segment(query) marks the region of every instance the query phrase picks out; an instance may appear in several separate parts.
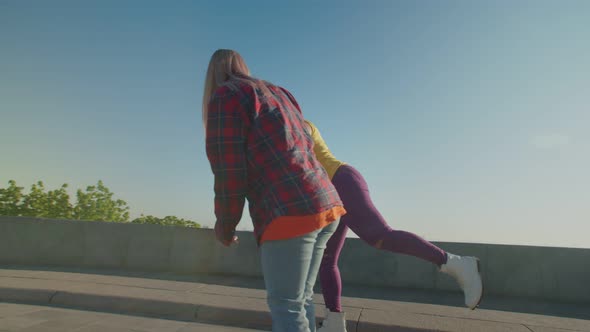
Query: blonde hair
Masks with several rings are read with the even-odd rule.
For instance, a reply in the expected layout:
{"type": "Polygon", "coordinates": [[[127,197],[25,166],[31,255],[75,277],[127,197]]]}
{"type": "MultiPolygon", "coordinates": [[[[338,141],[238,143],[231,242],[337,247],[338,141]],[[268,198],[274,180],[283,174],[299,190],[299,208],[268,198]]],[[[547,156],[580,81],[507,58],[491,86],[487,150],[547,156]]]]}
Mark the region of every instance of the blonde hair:
{"type": "Polygon", "coordinates": [[[235,75],[242,75],[249,76],[250,72],[242,56],[237,51],[226,49],[218,49],[211,57],[205,79],[204,90],[202,104],[202,118],[204,126],[206,127],[208,112],[208,104],[214,91],[225,82],[235,75]]]}

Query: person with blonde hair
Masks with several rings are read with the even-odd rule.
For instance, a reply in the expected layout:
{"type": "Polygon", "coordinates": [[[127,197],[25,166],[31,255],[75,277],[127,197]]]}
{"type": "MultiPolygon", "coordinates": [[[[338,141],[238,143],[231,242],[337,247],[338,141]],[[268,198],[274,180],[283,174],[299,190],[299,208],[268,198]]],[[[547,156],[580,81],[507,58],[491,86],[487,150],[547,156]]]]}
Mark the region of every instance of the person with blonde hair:
{"type": "Polygon", "coordinates": [[[339,218],[346,213],[338,194],[325,170],[315,157],[311,138],[306,132],[302,112],[296,100],[286,89],[251,76],[245,61],[236,51],[220,49],[213,53],[206,75],[203,99],[203,121],[206,133],[206,151],[214,176],[215,236],[226,247],[238,241],[235,232],[247,198],[256,239],[259,246],[262,269],[272,321],[272,327],[274,332],[316,332],[313,289],[326,243],[337,227],[339,218]]]}
{"type": "Polygon", "coordinates": [[[341,306],[341,296],[342,284],[338,267],[338,259],[344,243],[347,232],[349,228],[364,241],[375,248],[391,252],[414,256],[437,265],[441,271],[450,275],[455,278],[464,292],[465,305],[472,310],[480,303],[483,293],[483,287],[478,258],[453,255],[445,251],[415,234],[391,228],[373,204],[367,184],[360,172],[353,167],[335,158],[329,149],[316,126],[311,121],[306,121],[307,130],[314,143],[314,153],[329,175],[344,204],[347,214],[341,218],[338,228],[328,242],[320,267],[320,281],[326,309],[326,315],[319,332],[346,332],[346,318],[341,306]]]}

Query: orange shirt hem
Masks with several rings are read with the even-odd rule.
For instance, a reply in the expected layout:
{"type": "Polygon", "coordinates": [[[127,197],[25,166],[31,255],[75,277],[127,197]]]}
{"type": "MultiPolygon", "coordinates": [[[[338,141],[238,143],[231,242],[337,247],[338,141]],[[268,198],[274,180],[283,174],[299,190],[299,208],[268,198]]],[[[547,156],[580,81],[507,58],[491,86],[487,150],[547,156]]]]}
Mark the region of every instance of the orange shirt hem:
{"type": "Polygon", "coordinates": [[[261,244],[265,241],[283,240],[300,236],[322,228],[346,214],[346,210],[341,206],[337,206],[330,209],[313,215],[299,216],[282,216],[275,219],[268,225],[261,238],[260,242],[261,244]]]}

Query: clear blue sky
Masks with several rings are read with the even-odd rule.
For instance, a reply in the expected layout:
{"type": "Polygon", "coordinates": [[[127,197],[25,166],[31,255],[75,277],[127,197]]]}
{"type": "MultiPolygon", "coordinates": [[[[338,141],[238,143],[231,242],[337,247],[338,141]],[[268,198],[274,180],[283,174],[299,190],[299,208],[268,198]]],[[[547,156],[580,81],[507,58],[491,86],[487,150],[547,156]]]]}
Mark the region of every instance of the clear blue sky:
{"type": "MultiPolygon", "coordinates": [[[[255,75],[290,89],[301,104],[305,116],[315,122],[336,156],[361,170],[368,182],[376,205],[394,228],[415,232],[430,240],[590,247],[590,12],[589,1],[356,1],[304,2],[246,1],[0,1],[0,186],[5,187],[10,178],[27,187],[41,179],[52,189],[65,182],[75,189],[102,181],[131,207],[132,214],[174,215],[213,225],[213,178],[205,155],[200,113],[204,75],[210,55],[218,48],[231,48],[241,52],[255,75]]],[[[238,228],[252,229],[247,215],[238,228]]]]}

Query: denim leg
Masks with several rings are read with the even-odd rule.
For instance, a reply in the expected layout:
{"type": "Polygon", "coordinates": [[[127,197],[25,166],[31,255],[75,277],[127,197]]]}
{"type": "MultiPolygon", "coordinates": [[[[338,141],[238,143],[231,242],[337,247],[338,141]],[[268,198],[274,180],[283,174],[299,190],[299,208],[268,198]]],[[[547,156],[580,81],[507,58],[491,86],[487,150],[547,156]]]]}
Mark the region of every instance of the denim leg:
{"type": "Polygon", "coordinates": [[[320,230],[314,246],[309,271],[305,285],[304,300],[305,298],[305,310],[307,319],[309,323],[309,328],[311,332],[316,332],[315,310],[315,306],[313,302],[314,288],[324,252],[328,241],[338,227],[338,221],[336,221],[320,230]]]}
{"type": "Polygon", "coordinates": [[[316,231],[291,239],[264,242],[261,246],[261,262],[267,293],[267,300],[272,318],[272,332],[311,332],[308,319],[305,310],[305,297],[306,283],[309,277],[310,268],[316,244],[316,240],[321,230],[316,231]]]}

